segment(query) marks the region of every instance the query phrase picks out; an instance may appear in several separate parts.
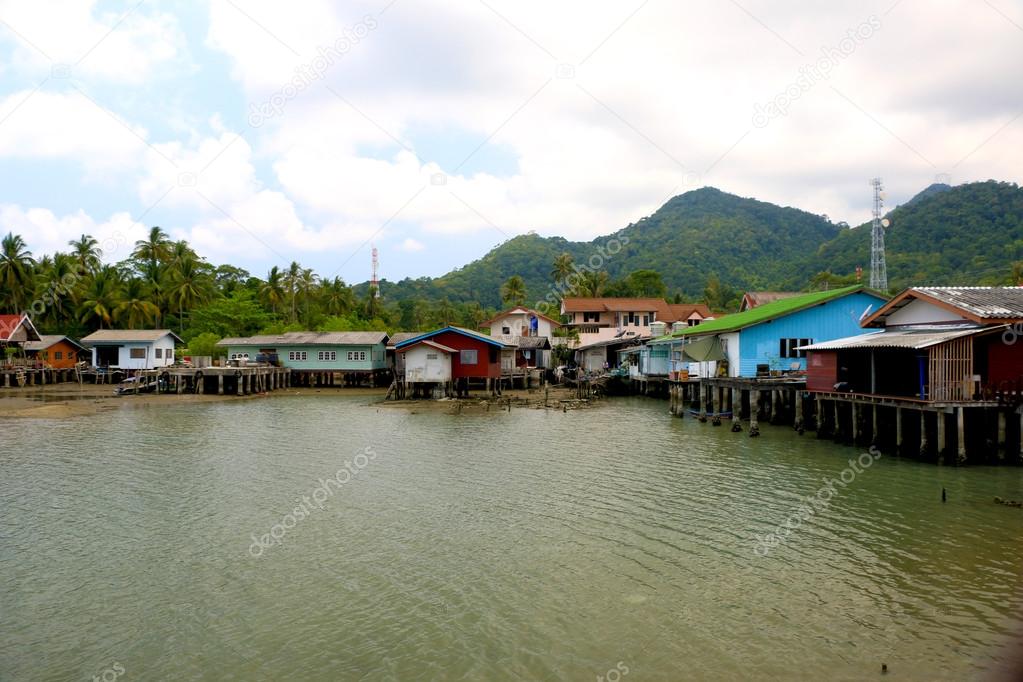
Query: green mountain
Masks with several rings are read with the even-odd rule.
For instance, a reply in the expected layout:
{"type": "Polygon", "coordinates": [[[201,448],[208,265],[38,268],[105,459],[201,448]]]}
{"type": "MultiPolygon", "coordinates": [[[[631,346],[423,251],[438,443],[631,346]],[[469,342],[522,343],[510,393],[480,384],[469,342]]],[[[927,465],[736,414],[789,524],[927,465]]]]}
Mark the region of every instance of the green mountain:
{"type": "MultiPolygon", "coordinates": [[[[557,237],[545,238],[533,234],[518,236],[498,246],[480,259],[440,277],[381,283],[381,294],[388,300],[449,298],[452,302],[475,301],[490,307],[500,306],[499,287],[510,275],[522,275],[528,288],[528,301],[542,300],[551,289],[550,269],[556,256],[568,251],[579,265],[591,261],[604,267],[612,278],[620,278],[636,270],[651,269],[660,272],[669,291],[699,298],[711,274],[737,289],[804,289],[812,275],[827,270],[839,275],[853,274],[857,266],[869,269],[870,223],[850,229],[813,213],[729,194],[713,188],[701,188],[673,198],[652,215],[590,242],[573,242],[557,237]],[[611,239],[623,244],[621,251],[604,259],[611,239]]],[[[888,274],[892,289],[921,283],[972,284],[1002,281],[1015,261],[1023,259],[1023,190],[1013,183],[990,181],[956,186],[934,184],[888,214],[892,224],[887,235],[888,274]]]]}

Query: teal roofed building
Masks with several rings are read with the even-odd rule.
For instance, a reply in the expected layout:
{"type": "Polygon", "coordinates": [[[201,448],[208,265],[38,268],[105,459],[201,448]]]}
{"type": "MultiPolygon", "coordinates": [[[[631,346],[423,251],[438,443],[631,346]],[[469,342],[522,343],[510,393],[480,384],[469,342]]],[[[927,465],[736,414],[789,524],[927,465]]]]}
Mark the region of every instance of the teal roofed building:
{"type": "Polygon", "coordinates": [[[335,372],[366,377],[374,377],[388,370],[386,353],[387,333],[382,331],[367,332],[290,332],[278,335],[265,335],[223,339],[216,345],[226,349],[228,359],[243,362],[273,362],[293,370],[293,374],[309,373],[318,374],[335,372]]]}
{"type": "Polygon", "coordinates": [[[669,346],[671,375],[687,370],[691,376],[753,377],[770,372],[805,372],[807,351],[798,349],[806,345],[866,333],[859,323],[887,301],[886,296],[858,285],[834,290],[802,294],[767,303],[743,312],[707,321],[700,325],[652,340],[650,346],[669,346]]]}

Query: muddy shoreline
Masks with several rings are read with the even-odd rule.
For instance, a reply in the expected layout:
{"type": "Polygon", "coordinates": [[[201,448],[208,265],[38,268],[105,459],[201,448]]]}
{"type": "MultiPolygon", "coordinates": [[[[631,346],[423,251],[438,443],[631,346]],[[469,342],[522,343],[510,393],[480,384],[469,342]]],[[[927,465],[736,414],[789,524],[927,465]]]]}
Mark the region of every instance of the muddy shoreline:
{"type": "Polygon", "coordinates": [[[413,412],[444,412],[449,413],[506,411],[510,409],[546,409],[569,410],[590,407],[601,401],[577,399],[574,389],[558,386],[544,388],[505,390],[500,397],[489,397],[482,391],[472,397],[460,399],[385,401],[386,388],[285,388],[268,393],[243,396],[231,395],[151,394],[116,396],[112,385],[74,384],[53,385],[0,390],[0,419],[16,418],[66,419],[94,415],[114,410],[143,408],[166,405],[278,398],[309,395],[332,395],[350,397],[364,397],[377,407],[409,410],[413,412]]]}

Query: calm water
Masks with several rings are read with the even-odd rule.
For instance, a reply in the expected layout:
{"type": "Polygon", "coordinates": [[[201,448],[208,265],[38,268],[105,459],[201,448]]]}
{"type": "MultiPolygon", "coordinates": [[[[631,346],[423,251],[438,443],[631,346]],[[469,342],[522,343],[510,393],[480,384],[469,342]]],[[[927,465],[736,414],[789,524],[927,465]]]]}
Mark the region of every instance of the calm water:
{"type": "Polygon", "coordinates": [[[859,451],[770,428],[754,440],[690,420],[669,419],[665,401],[617,399],[589,412],[531,411],[456,416],[371,407],[365,397],[285,397],[130,409],[69,421],[18,420],[2,422],[0,510],[0,678],[60,680],[259,679],[332,680],[585,680],[876,679],[884,661],[893,680],[979,679],[1007,653],[1009,638],[1023,626],[1023,511],[991,503],[994,495],[1023,500],[1023,470],[942,468],[881,457],[779,545],[760,556],[756,539],[774,531],[826,477],[837,477],[859,451]],[[320,484],[368,447],[373,458],[355,460],[343,483],[320,484]],[[252,544],[273,529],[281,544],[252,544]],[[305,503],[308,513],[300,520],[292,509],[305,503]]]}

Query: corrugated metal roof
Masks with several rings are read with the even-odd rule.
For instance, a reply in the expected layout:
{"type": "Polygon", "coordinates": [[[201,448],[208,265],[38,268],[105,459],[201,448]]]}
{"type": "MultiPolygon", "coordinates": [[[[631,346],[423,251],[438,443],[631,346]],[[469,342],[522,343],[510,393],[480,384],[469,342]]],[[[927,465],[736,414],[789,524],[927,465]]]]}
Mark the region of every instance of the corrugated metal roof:
{"type": "Polygon", "coordinates": [[[396,345],[412,345],[408,343],[414,339],[420,339],[431,338],[442,333],[450,331],[470,337],[501,348],[510,347],[502,341],[488,335],[463,328],[454,326],[448,326],[432,331],[419,334],[396,345]]]}
{"type": "Polygon", "coordinates": [[[160,339],[167,335],[172,335],[177,342],[183,342],[173,331],[166,329],[158,329],[156,330],[98,330],[81,339],[82,344],[118,342],[152,342],[160,339]]]}
{"type": "Polygon", "coordinates": [[[448,354],[453,354],[460,351],[458,350],[428,339],[424,339],[404,347],[403,352],[420,345],[425,345],[442,351],[448,354]]]}
{"type": "Polygon", "coordinates": [[[260,335],[249,337],[232,337],[223,339],[216,344],[219,346],[263,346],[286,345],[374,345],[381,342],[388,337],[386,332],[371,331],[367,332],[323,332],[302,331],[298,332],[289,332],[278,335],[260,335]]]}
{"type": "Polygon", "coordinates": [[[39,341],[29,341],[24,344],[25,350],[34,351],[41,351],[49,348],[62,340],[67,340],[68,343],[79,348],[85,348],[69,337],[62,335],[41,335],[39,341]]]}
{"type": "Polygon", "coordinates": [[[397,332],[390,336],[388,341],[387,348],[392,349],[398,344],[421,335],[421,332],[397,332]]]}
{"type": "Polygon", "coordinates": [[[896,348],[915,350],[923,349],[956,339],[1007,328],[1010,325],[1000,325],[995,327],[957,326],[953,328],[932,327],[909,330],[875,332],[799,347],[799,350],[821,351],[859,349],[896,348]]]}
{"type": "Polygon", "coordinates": [[[913,290],[942,300],[984,319],[1023,318],[1023,287],[915,287],[913,290]]]}

